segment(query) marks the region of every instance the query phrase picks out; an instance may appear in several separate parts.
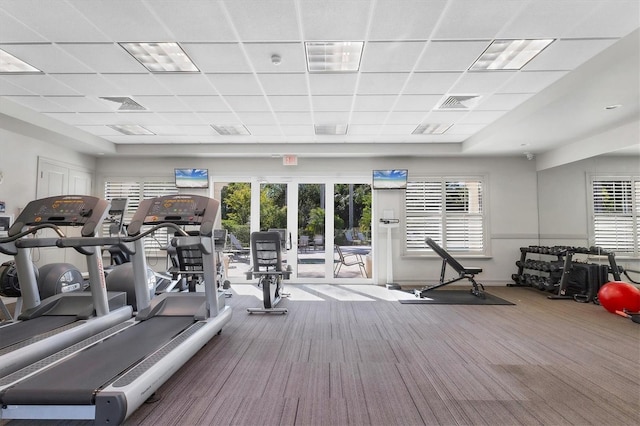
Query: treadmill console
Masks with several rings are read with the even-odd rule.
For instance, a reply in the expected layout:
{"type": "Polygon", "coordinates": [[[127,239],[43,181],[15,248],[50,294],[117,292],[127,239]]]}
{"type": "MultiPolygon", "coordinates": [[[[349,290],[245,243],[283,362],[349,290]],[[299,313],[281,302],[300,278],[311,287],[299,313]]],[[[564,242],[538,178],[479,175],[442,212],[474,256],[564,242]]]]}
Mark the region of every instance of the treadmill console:
{"type": "Polygon", "coordinates": [[[178,225],[200,225],[200,235],[211,236],[215,220],[217,215],[219,203],[217,200],[202,196],[196,195],[170,195],[143,200],[134,215],[128,228],[129,235],[135,235],[139,233],[142,225],[156,225],[164,223],[172,223],[178,225]]]}
{"type": "Polygon", "coordinates": [[[53,224],[59,226],[82,226],[81,235],[85,237],[95,236],[97,229],[106,216],[110,205],[108,201],[95,197],[83,195],[66,195],[39,199],[29,202],[19,215],[9,231],[9,237],[21,232],[24,227],[45,224],[53,224]]]}

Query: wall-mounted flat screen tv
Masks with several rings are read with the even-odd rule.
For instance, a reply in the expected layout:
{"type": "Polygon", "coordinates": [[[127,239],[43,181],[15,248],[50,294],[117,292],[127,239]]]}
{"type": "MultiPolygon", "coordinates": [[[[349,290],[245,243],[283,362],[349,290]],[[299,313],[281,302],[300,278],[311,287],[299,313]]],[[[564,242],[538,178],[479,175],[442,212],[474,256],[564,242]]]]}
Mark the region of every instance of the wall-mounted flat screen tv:
{"type": "Polygon", "coordinates": [[[407,186],[408,170],[404,169],[391,169],[387,170],[373,170],[373,189],[406,189],[407,186]]]}
{"type": "Polygon", "coordinates": [[[177,168],[175,170],[175,186],[178,188],[208,188],[209,186],[208,169],[177,168]]]}

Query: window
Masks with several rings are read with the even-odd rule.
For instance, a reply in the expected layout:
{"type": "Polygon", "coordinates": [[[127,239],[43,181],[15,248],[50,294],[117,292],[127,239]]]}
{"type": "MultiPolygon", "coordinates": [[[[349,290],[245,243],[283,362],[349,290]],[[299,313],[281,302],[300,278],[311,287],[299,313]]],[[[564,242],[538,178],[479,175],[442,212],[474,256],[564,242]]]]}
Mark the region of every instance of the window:
{"type": "Polygon", "coordinates": [[[452,252],[472,254],[485,254],[486,247],[485,240],[485,220],[483,203],[483,179],[479,178],[425,178],[409,181],[405,192],[406,236],[406,254],[420,254],[430,251],[425,241],[426,237],[430,237],[447,250],[452,252]]]}
{"type": "MultiPolygon", "coordinates": [[[[113,181],[106,179],[104,189],[104,198],[109,201],[115,198],[128,198],[127,210],[124,216],[124,221],[125,225],[130,222],[142,199],[152,198],[164,195],[178,194],[178,190],[175,186],[173,180],[169,181],[161,180],[157,181],[143,179],[127,181],[113,181]]],[[[166,252],[160,250],[167,246],[169,241],[168,236],[167,229],[164,228],[157,231],[149,237],[145,239],[145,251],[147,256],[165,256],[166,252]]],[[[103,223],[103,235],[109,235],[109,223],[103,223]]]]}
{"type": "Polygon", "coordinates": [[[639,251],[638,242],[638,219],[640,211],[640,177],[598,177],[591,178],[593,223],[592,234],[592,239],[595,245],[600,247],[607,251],[611,251],[617,254],[638,255],[639,251]]]}

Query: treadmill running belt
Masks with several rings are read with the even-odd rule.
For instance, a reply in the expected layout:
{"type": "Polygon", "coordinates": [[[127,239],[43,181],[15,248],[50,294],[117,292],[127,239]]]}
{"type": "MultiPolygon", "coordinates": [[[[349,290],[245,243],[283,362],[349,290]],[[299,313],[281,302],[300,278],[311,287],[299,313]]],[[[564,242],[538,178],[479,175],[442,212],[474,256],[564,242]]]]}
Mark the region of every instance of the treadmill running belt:
{"type": "Polygon", "coordinates": [[[72,323],[77,320],[75,315],[65,316],[43,316],[20,322],[0,328],[0,350],[44,333],[46,333],[72,323]]]}
{"type": "Polygon", "coordinates": [[[153,352],[189,326],[194,322],[193,317],[154,317],[126,329],[116,335],[82,351],[61,363],[43,371],[7,389],[0,394],[0,403],[4,405],[16,404],[47,405],[93,405],[94,392],[107,384],[134,364],[153,352]]]}

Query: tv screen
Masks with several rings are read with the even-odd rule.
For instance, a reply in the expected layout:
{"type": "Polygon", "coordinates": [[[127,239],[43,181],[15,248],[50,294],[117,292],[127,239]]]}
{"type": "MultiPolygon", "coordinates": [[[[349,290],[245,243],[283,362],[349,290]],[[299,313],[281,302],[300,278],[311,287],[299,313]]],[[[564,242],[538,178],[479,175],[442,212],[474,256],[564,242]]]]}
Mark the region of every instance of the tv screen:
{"type": "Polygon", "coordinates": [[[406,189],[407,185],[408,170],[404,169],[392,169],[388,170],[373,170],[373,189],[406,189]]]}
{"type": "Polygon", "coordinates": [[[177,168],[175,171],[175,184],[177,188],[209,188],[208,169],[204,169],[177,168]]]}

